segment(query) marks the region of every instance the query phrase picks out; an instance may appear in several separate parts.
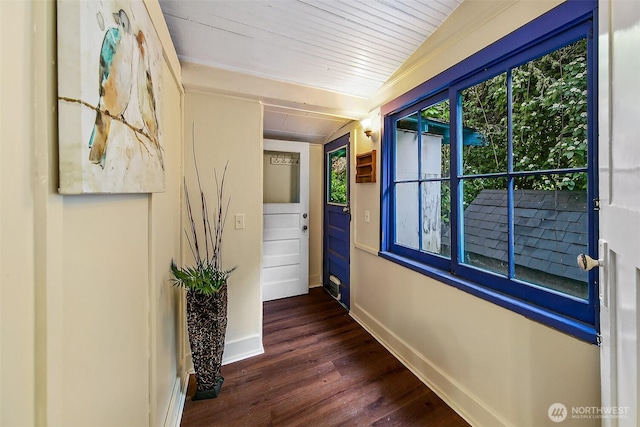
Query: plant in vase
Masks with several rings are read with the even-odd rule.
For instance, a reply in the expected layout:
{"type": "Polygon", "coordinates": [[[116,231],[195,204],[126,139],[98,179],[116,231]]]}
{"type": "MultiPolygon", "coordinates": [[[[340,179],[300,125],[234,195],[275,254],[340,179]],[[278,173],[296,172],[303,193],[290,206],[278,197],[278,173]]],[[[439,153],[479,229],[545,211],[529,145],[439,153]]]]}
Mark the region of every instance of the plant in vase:
{"type": "Polygon", "coordinates": [[[221,256],[222,238],[230,201],[230,197],[224,204],[224,186],[228,163],[219,182],[214,170],[217,193],[217,207],[211,219],[207,199],[202,189],[196,161],[196,173],[200,195],[200,203],[202,218],[202,229],[198,230],[191,206],[186,179],[184,185],[185,201],[190,228],[190,232],[185,229],[185,235],[195,261],[194,265],[179,267],[172,260],[171,267],[174,285],[186,288],[187,310],[187,327],[197,386],[197,391],[193,399],[197,400],[218,397],[224,379],[221,374],[221,366],[227,322],[227,286],[228,278],[235,268],[226,270],[222,267],[221,256]]]}

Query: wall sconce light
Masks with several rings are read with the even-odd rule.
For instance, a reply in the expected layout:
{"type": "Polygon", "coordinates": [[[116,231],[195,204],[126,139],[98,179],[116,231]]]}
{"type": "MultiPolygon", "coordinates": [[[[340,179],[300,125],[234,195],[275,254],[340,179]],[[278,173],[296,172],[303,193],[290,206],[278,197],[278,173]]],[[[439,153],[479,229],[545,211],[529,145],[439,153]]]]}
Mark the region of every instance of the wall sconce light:
{"type": "Polygon", "coordinates": [[[361,123],[363,130],[363,131],[367,137],[371,138],[372,141],[376,141],[378,138],[378,131],[373,130],[372,128],[372,124],[371,119],[367,118],[362,120],[361,123]]]}

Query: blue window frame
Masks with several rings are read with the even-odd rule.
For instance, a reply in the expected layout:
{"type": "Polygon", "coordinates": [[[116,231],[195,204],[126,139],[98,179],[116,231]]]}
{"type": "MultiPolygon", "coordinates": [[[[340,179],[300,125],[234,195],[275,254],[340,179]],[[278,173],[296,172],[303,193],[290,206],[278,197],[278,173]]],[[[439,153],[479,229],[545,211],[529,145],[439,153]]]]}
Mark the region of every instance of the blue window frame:
{"type": "Polygon", "coordinates": [[[597,259],[597,174],[596,55],[597,1],[568,1],[381,108],[385,119],[382,178],[382,246],[381,256],[595,344],[598,330],[597,273],[578,269],[575,257],[584,252],[597,259]]]}

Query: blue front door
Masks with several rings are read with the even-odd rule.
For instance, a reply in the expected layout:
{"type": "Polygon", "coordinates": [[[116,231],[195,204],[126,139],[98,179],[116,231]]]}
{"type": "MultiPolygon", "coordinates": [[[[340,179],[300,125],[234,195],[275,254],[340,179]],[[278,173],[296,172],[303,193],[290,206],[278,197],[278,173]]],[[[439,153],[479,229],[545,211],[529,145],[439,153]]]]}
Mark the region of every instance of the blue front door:
{"type": "Polygon", "coordinates": [[[324,195],[323,284],[328,291],[337,298],[348,309],[350,305],[350,225],[349,184],[349,133],[325,145],[324,150],[324,195]]]}

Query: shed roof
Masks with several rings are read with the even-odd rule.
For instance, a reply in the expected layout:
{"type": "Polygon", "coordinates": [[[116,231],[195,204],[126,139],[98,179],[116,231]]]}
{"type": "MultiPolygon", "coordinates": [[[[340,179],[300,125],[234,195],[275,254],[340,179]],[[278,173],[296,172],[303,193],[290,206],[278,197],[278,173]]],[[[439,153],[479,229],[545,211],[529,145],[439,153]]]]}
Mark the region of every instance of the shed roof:
{"type": "MultiPolygon", "coordinates": [[[[514,190],[514,252],[516,265],[549,274],[583,282],[587,282],[587,274],[577,267],[576,258],[578,254],[587,252],[588,235],[586,226],[587,222],[586,196],[585,192],[561,191],[514,190]]],[[[472,203],[464,211],[465,251],[506,262],[508,261],[507,245],[508,233],[507,220],[507,190],[492,190],[486,189],[481,191],[472,203]]]]}

